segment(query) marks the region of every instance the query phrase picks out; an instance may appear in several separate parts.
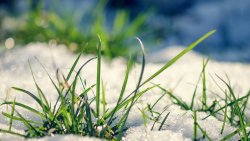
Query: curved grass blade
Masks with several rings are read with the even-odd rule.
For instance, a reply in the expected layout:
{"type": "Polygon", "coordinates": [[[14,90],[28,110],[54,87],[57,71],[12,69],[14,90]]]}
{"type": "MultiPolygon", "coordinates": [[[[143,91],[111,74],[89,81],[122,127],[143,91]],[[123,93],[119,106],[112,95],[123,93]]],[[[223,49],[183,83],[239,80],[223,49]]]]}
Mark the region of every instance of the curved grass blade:
{"type": "MultiPolygon", "coordinates": [[[[138,92],[141,85],[142,80],[144,72],[145,66],[145,53],[144,46],[140,39],[138,37],[136,38],[140,44],[142,52],[142,65],[140,74],[138,82],[135,90],[134,95],[131,100],[130,106],[128,107],[127,111],[124,116],[126,117],[124,119],[121,126],[120,131],[123,131],[125,128],[125,124],[129,115],[131,109],[134,104],[134,102],[136,98],[138,92]]],[[[120,140],[122,135],[122,132],[120,132],[118,136],[118,140],[120,140]]]]}
{"type": "Polygon", "coordinates": [[[16,87],[12,87],[13,89],[21,92],[30,96],[31,97],[42,107],[44,104],[41,100],[42,99],[40,99],[36,96],[30,92],[26,90],[16,87]]]}
{"type": "MultiPolygon", "coordinates": [[[[61,98],[63,97],[62,92],[55,83],[49,73],[45,67],[40,61],[39,59],[35,57],[35,58],[44,70],[48,76],[53,85],[57,91],[57,92],[61,98]]],[[[64,100],[63,98],[62,100],[64,100]]]]}
{"type": "Polygon", "coordinates": [[[32,77],[38,92],[38,94],[40,94],[44,100],[47,108],[48,107],[49,107],[48,101],[41,89],[37,83],[35,78],[34,75],[33,70],[31,66],[30,60],[28,60],[29,67],[31,72],[32,77]]]}
{"type": "Polygon", "coordinates": [[[12,104],[13,105],[15,103],[15,106],[18,106],[23,108],[27,110],[40,116],[41,117],[45,118],[45,115],[44,115],[40,112],[35,109],[32,108],[24,104],[17,102],[14,102],[6,101],[4,102],[0,105],[5,105],[5,104],[9,105],[12,104]]]}
{"type": "Polygon", "coordinates": [[[161,130],[163,126],[166,121],[166,120],[168,117],[170,113],[170,111],[164,118],[158,130],[159,132],[161,130]]]}

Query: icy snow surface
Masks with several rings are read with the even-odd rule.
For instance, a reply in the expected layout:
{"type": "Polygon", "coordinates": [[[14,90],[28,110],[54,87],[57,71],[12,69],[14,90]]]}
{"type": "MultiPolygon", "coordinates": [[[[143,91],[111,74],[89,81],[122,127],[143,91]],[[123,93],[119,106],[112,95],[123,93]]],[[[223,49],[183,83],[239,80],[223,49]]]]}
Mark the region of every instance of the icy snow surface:
{"type": "MultiPolygon", "coordinates": [[[[57,95],[46,74],[34,57],[37,57],[46,67],[54,79],[57,67],[65,74],[74,61],[76,56],[68,51],[64,46],[49,47],[45,44],[30,44],[25,47],[13,49],[0,54],[0,101],[6,98],[13,99],[16,97],[17,101],[22,102],[34,107],[37,107],[36,103],[28,97],[9,88],[12,86],[17,86],[35,92],[35,87],[28,66],[28,59],[30,59],[35,76],[40,86],[41,86],[50,101],[55,102],[57,95]]],[[[144,95],[132,111],[128,120],[128,129],[123,138],[125,140],[146,140],[173,141],[180,140],[187,141],[192,140],[193,132],[193,113],[190,111],[184,111],[177,106],[172,104],[171,100],[166,96],[162,98],[160,102],[155,108],[155,110],[161,112],[165,106],[169,106],[165,114],[171,112],[161,131],[157,130],[160,125],[156,125],[154,131],[149,131],[153,123],[149,122],[145,128],[142,121],[142,116],[138,108],[142,108],[148,103],[153,103],[163,94],[160,90],[155,88],[144,95]]],[[[194,52],[190,52],[171,67],[152,81],[172,91],[176,96],[180,97],[185,101],[190,103],[194,88],[202,68],[202,59],[207,58],[194,52]]],[[[207,67],[207,86],[209,90],[207,95],[210,101],[216,97],[216,94],[223,96],[224,95],[212,80],[212,76],[218,84],[225,89],[227,89],[215,75],[216,74],[224,78],[228,73],[232,85],[237,95],[242,96],[246,94],[249,89],[250,68],[250,64],[231,63],[217,62],[210,60],[207,67]]],[[[102,78],[105,83],[106,89],[107,101],[110,107],[115,105],[122,83],[126,67],[126,61],[120,58],[109,62],[103,59],[102,66],[102,78]]],[[[227,124],[223,135],[220,135],[220,130],[222,125],[222,121],[212,117],[202,120],[207,114],[199,111],[198,116],[198,122],[212,139],[217,140],[235,130],[235,129],[227,124]]],[[[158,54],[149,55],[147,64],[144,76],[144,80],[152,74],[165,64],[162,64],[181,51],[181,47],[174,47],[169,49],[165,50],[158,54]],[[151,63],[153,62],[162,62],[160,63],[151,63]]],[[[96,75],[96,60],[89,63],[83,70],[81,74],[87,81],[89,86],[95,83],[96,75]]],[[[37,139],[41,141],[68,140],[99,140],[95,138],[83,137],[72,135],[57,135],[54,137],[48,137],[37,139]]],[[[128,94],[133,91],[136,85],[140,70],[140,64],[136,64],[132,70],[126,92],[128,94]]],[[[15,140],[24,140],[22,138],[0,132],[0,139],[4,141],[15,140]]],[[[8,129],[8,120],[0,114],[0,128],[8,129]]],[[[14,122],[14,130],[23,134],[24,125],[14,122]]],[[[34,115],[30,114],[19,108],[20,113],[33,120],[40,120],[34,115]]],[[[79,64],[81,64],[94,56],[87,55],[83,55],[79,64]]],[[[199,87],[196,102],[201,98],[201,87],[199,87]]],[[[10,110],[4,106],[0,106],[0,112],[10,110]]],[[[247,110],[247,116],[250,117],[250,108],[248,105],[247,110]]],[[[141,89],[153,85],[149,84],[141,89]]]]}

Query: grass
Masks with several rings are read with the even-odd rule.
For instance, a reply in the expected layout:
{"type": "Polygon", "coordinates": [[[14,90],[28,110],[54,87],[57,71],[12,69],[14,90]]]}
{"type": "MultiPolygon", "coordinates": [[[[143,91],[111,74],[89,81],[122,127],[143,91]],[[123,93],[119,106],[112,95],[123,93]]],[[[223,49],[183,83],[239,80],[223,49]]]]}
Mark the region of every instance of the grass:
{"type": "Polygon", "coordinates": [[[185,110],[192,110],[194,113],[194,140],[198,140],[205,138],[208,140],[212,140],[203,127],[198,123],[197,112],[205,112],[209,114],[203,120],[210,116],[218,117],[223,114],[223,123],[221,127],[221,134],[224,132],[225,124],[229,122],[232,126],[237,127],[235,131],[225,136],[222,140],[227,140],[238,134],[242,140],[248,141],[249,133],[247,129],[250,124],[246,119],[245,110],[248,104],[248,100],[250,95],[250,90],[245,96],[237,98],[229,83],[217,76],[226,86],[227,90],[222,90],[226,98],[220,98],[220,101],[224,101],[225,105],[220,105],[217,99],[210,104],[207,100],[206,73],[205,69],[208,63],[208,59],[203,61],[203,66],[193,94],[191,103],[189,104],[177,97],[171,92],[157,84],[151,83],[151,86],[142,90],[142,86],[149,83],[156,77],[171,66],[183,56],[216,31],[210,31],[185,49],[175,57],[164,65],[157,71],[143,81],[145,65],[144,47],[139,37],[137,39],[141,46],[142,50],[142,62],[140,75],[135,90],[125,97],[126,88],[130,72],[133,65],[133,54],[128,61],[127,66],[119,96],[115,106],[112,108],[107,109],[105,85],[101,77],[101,55],[102,41],[100,40],[97,45],[97,57],[91,58],[87,61],[76,71],[76,67],[80,59],[82,53],[79,54],[66,76],[59,74],[59,71],[56,72],[57,79],[54,81],[41,62],[37,59],[43,69],[46,71],[51,83],[57,92],[58,98],[54,106],[48,101],[46,95],[36,81],[31,64],[30,67],[31,73],[37,90],[36,94],[18,87],[13,87],[13,89],[23,94],[32,98],[39,105],[40,109],[34,108],[19,102],[15,99],[12,101],[5,101],[0,105],[7,105],[12,108],[10,113],[5,112],[1,113],[10,120],[8,129],[0,129],[0,132],[3,132],[20,136],[27,138],[37,138],[45,136],[51,136],[55,134],[75,134],[83,136],[91,136],[113,140],[121,140],[124,132],[128,128],[126,124],[131,110],[139,99],[143,95],[148,91],[154,88],[158,88],[164,92],[153,104],[148,104],[147,107],[140,109],[145,127],[148,119],[153,121],[152,131],[158,122],[159,126],[158,130],[162,130],[163,126],[171,113],[167,111],[168,107],[167,105],[161,113],[153,109],[164,96],[169,96],[173,101],[173,103],[178,105],[185,110]],[[87,64],[93,60],[97,60],[96,79],[96,83],[87,88],[86,80],[81,77],[81,70],[87,66],[87,64]],[[38,122],[26,119],[17,109],[17,107],[22,108],[34,114],[42,120],[42,122],[38,122]],[[12,131],[13,121],[18,121],[23,123],[26,127],[25,134],[20,134],[12,131]],[[202,88],[201,107],[195,108],[195,100],[198,84],[202,79],[202,88]],[[83,90],[80,94],[76,94],[76,88],[80,85],[83,90]],[[201,138],[197,132],[200,131],[203,135],[201,138]],[[95,96],[91,95],[95,88],[95,96]]]}
{"type": "MultiPolygon", "coordinates": [[[[180,98],[176,96],[171,92],[160,86],[156,86],[165,93],[163,94],[171,98],[173,103],[179,106],[185,110],[189,110],[193,111],[194,129],[193,140],[197,141],[206,138],[206,140],[212,140],[205,130],[198,122],[197,116],[197,112],[205,112],[209,115],[201,120],[204,120],[210,116],[213,116],[219,120],[222,114],[223,118],[220,134],[223,134],[225,128],[225,124],[228,123],[237,129],[231,133],[230,133],[221,139],[222,141],[226,140],[230,140],[233,136],[238,135],[242,140],[247,141],[249,140],[250,131],[246,129],[250,127],[250,122],[246,116],[245,111],[247,107],[250,94],[250,89],[247,94],[241,97],[237,98],[230,83],[228,76],[228,83],[216,74],[216,76],[219,80],[225,84],[227,90],[223,90],[216,82],[216,85],[221,89],[225,96],[225,98],[220,98],[220,100],[215,99],[210,106],[207,101],[207,97],[206,76],[205,70],[208,63],[208,59],[203,62],[203,67],[197,83],[193,94],[191,103],[189,104],[184,101],[180,98]],[[201,79],[202,81],[202,91],[201,100],[196,104],[201,106],[194,108],[196,94],[198,86],[201,79]],[[198,130],[202,133],[203,137],[198,137],[198,130]],[[219,101],[226,104],[220,106],[219,101]]],[[[151,109],[154,106],[146,108],[151,115],[151,116],[148,116],[149,119],[157,121],[160,119],[162,114],[158,114],[158,118],[154,119],[152,117],[152,113],[159,113],[151,109]]],[[[165,119],[158,123],[162,124],[165,120],[165,119]]]]}
{"type": "Polygon", "coordinates": [[[100,39],[97,45],[97,57],[91,58],[87,61],[76,71],[76,67],[81,57],[82,53],[78,55],[67,75],[59,74],[59,71],[56,72],[57,79],[54,81],[41,62],[37,59],[41,66],[46,72],[51,82],[58,94],[58,98],[55,105],[51,105],[42,89],[36,81],[31,64],[30,67],[31,73],[37,90],[36,94],[18,87],[13,87],[13,89],[23,94],[32,98],[40,106],[40,110],[19,102],[15,99],[12,101],[5,101],[0,105],[7,105],[12,108],[10,113],[4,112],[2,114],[9,119],[9,129],[0,129],[0,132],[7,133],[27,138],[37,138],[45,136],[51,136],[55,134],[75,134],[83,136],[91,136],[113,140],[121,140],[124,132],[128,128],[126,124],[131,110],[139,99],[148,91],[154,88],[160,89],[163,93],[153,104],[149,103],[145,108],[139,109],[142,115],[144,126],[147,126],[148,119],[154,122],[150,130],[155,130],[155,125],[159,124],[158,130],[162,130],[171,112],[167,112],[168,106],[163,107],[163,111],[159,112],[154,110],[155,107],[163,97],[167,96],[172,99],[173,103],[185,110],[189,110],[193,111],[194,126],[193,135],[193,140],[213,140],[203,127],[199,123],[198,112],[205,112],[209,115],[200,120],[204,120],[210,116],[219,117],[223,116],[220,134],[224,133],[226,123],[236,128],[236,130],[224,136],[221,140],[229,140],[237,134],[244,141],[249,140],[249,131],[250,123],[246,116],[245,112],[248,104],[248,100],[250,95],[250,91],[245,95],[241,97],[237,97],[230,83],[229,79],[226,81],[216,74],[216,77],[225,84],[226,89],[221,88],[217,83],[214,78],[212,78],[225,97],[220,97],[212,102],[207,102],[207,78],[206,69],[209,59],[203,60],[202,69],[194,90],[191,103],[187,103],[180,98],[176,96],[170,91],[157,84],[151,82],[154,78],[170,67],[183,56],[216,31],[211,31],[193,43],[151,75],[142,81],[146,62],[144,54],[144,47],[139,37],[137,39],[142,49],[142,62],[140,75],[135,90],[125,97],[125,93],[128,82],[129,75],[133,65],[133,54],[127,62],[126,72],[124,76],[123,82],[116,105],[112,108],[107,108],[105,85],[101,77],[101,58],[102,42],[100,39]],[[87,66],[87,64],[93,60],[97,60],[96,75],[96,83],[87,88],[86,80],[81,77],[81,70],[87,66]],[[42,122],[38,122],[26,119],[17,109],[17,107],[22,108],[34,114],[42,120],[42,122]],[[13,121],[18,121],[23,123],[26,127],[25,134],[22,134],[12,131],[13,121]],[[199,83],[202,83],[202,92],[201,99],[195,103],[199,83]],[[80,85],[83,90],[80,94],[76,94],[76,88],[80,85]],[[142,89],[141,86],[151,83],[150,87],[142,89]],[[95,96],[91,95],[95,88],[95,96]],[[201,137],[199,133],[203,134],[201,137]]]}
{"type": "Polygon", "coordinates": [[[63,13],[58,12],[58,5],[60,5],[60,1],[56,0],[47,5],[43,0],[39,0],[35,1],[29,1],[25,3],[30,5],[27,13],[13,17],[13,19],[20,19],[15,21],[16,22],[24,23],[17,27],[13,27],[11,31],[6,31],[0,39],[3,43],[8,38],[12,37],[17,45],[27,44],[31,42],[45,42],[51,44],[64,44],[72,51],[76,53],[81,52],[83,47],[85,53],[96,54],[96,44],[97,42],[96,37],[97,33],[102,39],[102,55],[108,58],[113,58],[119,56],[127,57],[130,52],[133,51],[134,42],[127,41],[129,38],[135,36],[139,36],[151,31],[145,31],[145,29],[152,29],[150,28],[144,28],[149,14],[145,13],[138,14],[137,16],[132,19],[128,10],[119,10],[114,13],[114,17],[107,22],[108,16],[106,10],[107,0],[100,0],[96,5],[92,6],[91,11],[79,9],[70,9],[72,10],[65,9],[63,13]]]}

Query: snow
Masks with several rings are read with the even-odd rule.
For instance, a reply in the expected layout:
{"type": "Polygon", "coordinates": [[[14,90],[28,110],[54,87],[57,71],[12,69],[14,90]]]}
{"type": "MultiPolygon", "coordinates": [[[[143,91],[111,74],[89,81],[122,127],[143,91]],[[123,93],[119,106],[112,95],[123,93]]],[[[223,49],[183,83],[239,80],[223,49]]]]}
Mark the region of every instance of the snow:
{"type": "MultiPolygon", "coordinates": [[[[59,68],[62,72],[66,73],[74,61],[76,56],[68,51],[65,47],[61,45],[54,47],[50,47],[46,44],[40,43],[35,44],[30,44],[25,47],[8,50],[0,54],[0,100],[6,99],[14,99],[16,96],[17,101],[26,103],[33,107],[37,107],[37,105],[32,99],[13,90],[9,87],[16,86],[35,92],[35,86],[32,79],[28,65],[28,58],[30,61],[37,81],[44,91],[48,98],[53,104],[57,97],[56,92],[50,82],[45,72],[33,56],[38,58],[46,67],[52,78],[54,78],[56,68],[59,68]]],[[[127,140],[157,140],[161,141],[170,140],[174,141],[179,140],[187,141],[192,140],[193,134],[193,112],[189,111],[184,111],[177,106],[172,104],[171,100],[167,96],[163,97],[159,103],[155,108],[156,111],[162,111],[164,107],[169,106],[164,115],[171,112],[161,131],[157,130],[160,125],[156,124],[154,131],[149,131],[153,123],[149,121],[146,127],[144,127],[141,114],[138,108],[142,108],[148,103],[153,103],[163,94],[160,90],[155,88],[145,94],[138,103],[132,110],[127,124],[129,128],[122,139],[127,140]]],[[[158,77],[151,81],[171,90],[176,95],[180,97],[185,101],[190,103],[194,88],[202,68],[202,59],[207,57],[194,52],[190,52],[158,77]]],[[[207,71],[208,102],[216,97],[215,93],[221,96],[225,96],[223,94],[213,81],[210,75],[215,79],[217,83],[225,89],[226,88],[215,75],[216,73],[223,78],[227,78],[225,74],[229,75],[230,81],[235,91],[236,95],[241,96],[245,95],[249,91],[250,64],[223,62],[218,62],[211,59],[208,64],[207,71]]],[[[102,61],[102,76],[106,89],[108,107],[114,106],[119,95],[126,67],[126,61],[121,58],[118,58],[110,62],[104,59],[102,61]]],[[[158,70],[167,61],[184,48],[181,47],[172,47],[147,56],[147,62],[144,79],[148,78],[154,72],[158,70]]],[[[202,120],[207,114],[202,112],[197,112],[198,122],[201,126],[214,141],[219,139],[235,130],[235,128],[226,124],[224,133],[220,136],[220,130],[223,122],[213,117],[202,120]]],[[[89,63],[83,70],[81,74],[87,81],[87,85],[90,86],[95,83],[96,75],[96,60],[89,63]]],[[[53,137],[46,137],[39,139],[31,139],[40,141],[69,140],[99,140],[95,138],[81,137],[74,135],[57,135],[53,137]]],[[[130,75],[129,82],[126,90],[126,94],[134,90],[139,76],[140,68],[140,64],[136,64],[130,75]]],[[[0,138],[2,141],[17,140],[24,140],[22,138],[0,132],[0,138]]],[[[8,129],[8,120],[0,114],[0,128],[8,129]]],[[[21,109],[17,109],[26,117],[33,120],[40,120],[35,116],[21,109]]],[[[24,126],[22,124],[15,122],[13,127],[16,132],[23,133],[24,126]]],[[[79,64],[83,63],[92,57],[91,55],[83,55],[79,64]]],[[[197,96],[196,102],[201,98],[201,89],[200,87],[197,96]]],[[[1,105],[0,112],[11,109],[1,105]]],[[[246,112],[248,117],[250,117],[250,106],[248,105],[246,112]]],[[[153,85],[149,84],[142,88],[142,89],[153,85]]],[[[239,139],[236,135],[232,140],[239,139]]],[[[198,136],[201,137],[201,131],[198,136]]],[[[195,107],[200,106],[196,104],[195,107]]]]}

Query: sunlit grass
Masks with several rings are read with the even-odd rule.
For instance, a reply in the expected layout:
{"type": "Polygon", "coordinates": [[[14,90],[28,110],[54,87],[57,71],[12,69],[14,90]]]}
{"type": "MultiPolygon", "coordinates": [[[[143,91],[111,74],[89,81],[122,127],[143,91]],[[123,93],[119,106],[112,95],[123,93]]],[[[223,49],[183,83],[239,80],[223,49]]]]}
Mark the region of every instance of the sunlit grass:
{"type": "Polygon", "coordinates": [[[143,109],[143,114],[144,120],[149,119],[155,121],[151,129],[153,130],[155,123],[159,123],[161,125],[165,122],[166,118],[162,116],[166,109],[164,109],[161,113],[153,109],[156,103],[158,103],[163,96],[168,96],[172,101],[172,103],[181,107],[181,109],[189,111],[189,110],[193,111],[194,127],[193,140],[201,140],[205,138],[207,140],[212,140],[208,133],[205,130],[198,122],[197,116],[198,112],[204,112],[209,115],[205,117],[201,120],[204,120],[210,116],[212,116],[221,121],[221,116],[223,117],[220,132],[221,136],[224,132],[226,123],[236,128],[236,130],[220,139],[223,140],[229,140],[237,134],[241,140],[247,141],[249,140],[250,132],[248,128],[250,127],[250,123],[246,115],[245,111],[248,105],[249,105],[248,100],[250,96],[250,89],[246,95],[237,98],[228,78],[228,82],[226,81],[216,74],[218,79],[225,84],[226,88],[222,89],[216,82],[216,84],[222,91],[225,98],[220,97],[220,100],[214,99],[210,105],[206,100],[207,98],[206,75],[205,70],[208,63],[208,58],[205,62],[203,59],[203,66],[198,80],[196,84],[191,103],[190,104],[184,101],[180,98],[176,96],[170,91],[166,89],[159,85],[157,85],[157,88],[164,92],[163,94],[152,106],[150,105],[143,109]],[[202,88],[201,86],[202,92],[201,99],[196,103],[198,106],[194,106],[195,102],[195,98],[197,95],[198,84],[202,79],[202,88]],[[198,136],[198,130],[204,135],[202,137],[198,136]],[[154,117],[155,113],[157,115],[155,119],[154,117]],[[224,102],[224,105],[219,104],[224,102]],[[149,113],[148,115],[145,113],[149,113]]]}
{"type": "MultiPolygon", "coordinates": [[[[7,105],[12,108],[10,113],[5,112],[1,113],[10,120],[8,129],[0,129],[1,132],[17,135],[27,138],[37,138],[45,136],[50,136],[56,134],[75,134],[83,136],[92,136],[100,138],[104,138],[110,140],[121,140],[123,134],[128,128],[126,124],[132,108],[145,93],[153,88],[162,90],[165,93],[157,99],[153,104],[149,103],[146,108],[138,109],[141,111],[144,125],[146,126],[148,120],[152,120],[153,124],[150,130],[155,130],[155,125],[159,124],[158,130],[162,130],[165,123],[169,122],[167,117],[171,116],[171,112],[166,112],[169,106],[163,107],[164,110],[160,112],[154,110],[154,108],[163,97],[166,96],[173,100],[173,104],[180,106],[183,110],[189,110],[193,111],[194,126],[193,137],[194,140],[201,140],[205,138],[207,140],[212,140],[209,134],[200,124],[198,118],[198,112],[205,112],[209,115],[200,120],[204,120],[210,116],[216,117],[223,115],[222,123],[220,133],[223,134],[226,122],[237,129],[220,140],[230,140],[233,136],[238,135],[240,139],[245,141],[249,140],[249,129],[250,124],[245,113],[248,102],[250,91],[244,96],[237,97],[232,88],[229,80],[225,81],[217,74],[217,78],[225,84],[227,89],[223,90],[225,97],[220,99],[225,105],[221,105],[216,99],[211,103],[207,102],[206,67],[208,63],[208,59],[203,61],[202,69],[196,86],[193,94],[191,103],[187,103],[180,98],[176,96],[170,91],[157,84],[149,83],[156,77],[171,66],[183,56],[216,31],[211,31],[189,46],[175,57],[149,76],[144,76],[145,67],[146,63],[144,53],[144,47],[140,39],[137,38],[142,48],[142,60],[140,74],[134,90],[125,98],[125,93],[128,82],[129,75],[134,62],[129,58],[122,85],[116,105],[112,108],[107,109],[107,104],[105,86],[101,77],[102,68],[101,67],[101,40],[97,46],[97,57],[91,58],[86,62],[76,71],[76,66],[81,58],[81,54],[77,57],[70,70],[66,76],[62,75],[63,80],[53,80],[42,63],[38,61],[46,72],[51,82],[58,94],[58,98],[55,105],[51,105],[46,95],[37,83],[33,74],[32,66],[30,65],[31,72],[37,90],[36,94],[18,87],[13,87],[13,89],[20,92],[25,95],[31,97],[40,107],[41,111],[20,102],[15,99],[12,101],[4,101],[3,105],[7,105]],[[96,83],[87,88],[86,80],[81,77],[80,73],[83,68],[87,68],[88,62],[97,60],[96,75],[96,83]],[[42,123],[26,119],[17,109],[16,106],[25,109],[42,119],[42,123]],[[13,121],[20,121],[26,126],[25,134],[20,134],[12,131],[13,121]],[[195,99],[198,87],[197,86],[201,80],[202,86],[202,95],[201,99],[198,103],[199,107],[195,106],[195,99]],[[83,91],[77,95],[76,92],[79,83],[82,87],[83,91]],[[89,96],[95,89],[95,96],[89,96]],[[147,84],[152,84],[145,88],[141,87],[147,84]],[[202,133],[202,136],[199,136],[198,132],[202,133]]],[[[56,74],[59,77],[58,71],[56,74]]]]}

